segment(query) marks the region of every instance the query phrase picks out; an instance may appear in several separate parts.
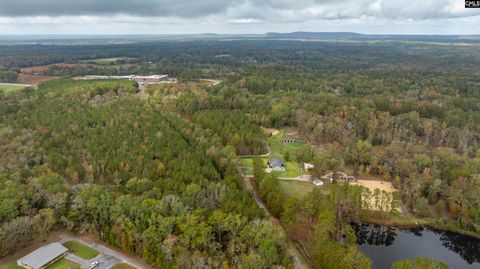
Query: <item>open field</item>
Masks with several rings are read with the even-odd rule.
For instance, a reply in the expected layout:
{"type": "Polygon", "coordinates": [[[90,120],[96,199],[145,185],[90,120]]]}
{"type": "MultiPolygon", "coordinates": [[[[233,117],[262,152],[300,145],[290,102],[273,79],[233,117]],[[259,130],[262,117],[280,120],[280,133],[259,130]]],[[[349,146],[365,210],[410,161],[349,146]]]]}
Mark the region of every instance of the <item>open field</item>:
{"type": "MultiPolygon", "coordinates": [[[[298,140],[293,143],[283,144],[283,138],[285,133],[284,129],[268,139],[268,143],[271,150],[271,156],[262,158],[265,167],[267,165],[269,157],[275,157],[283,159],[286,152],[288,151],[290,156],[290,161],[285,161],[285,172],[271,172],[275,175],[279,177],[285,177],[292,178],[300,176],[305,173],[304,169],[295,160],[297,151],[306,144],[305,142],[298,140]]],[[[243,169],[246,175],[253,175],[253,157],[246,157],[244,158],[240,158],[239,162],[243,169]]]]}
{"type": "Polygon", "coordinates": [[[27,84],[31,84],[35,85],[40,84],[44,82],[60,78],[55,76],[39,75],[33,75],[23,74],[19,74],[18,79],[21,82],[27,84]]]}
{"type": "Polygon", "coordinates": [[[22,68],[20,69],[21,73],[35,73],[48,71],[48,69],[52,66],[54,66],[62,68],[73,68],[78,66],[81,67],[85,67],[88,65],[84,64],[77,64],[61,63],[57,63],[55,64],[39,66],[35,66],[22,68]]]}
{"type": "Polygon", "coordinates": [[[99,252],[87,246],[80,243],[80,242],[75,241],[71,240],[73,241],[68,241],[63,244],[66,248],[67,248],[75,255],[88,260],[92,259],[97,256],[99,252]]]}
{"type": "Polygon", "coordinates": [[[389,193],[392,193],[398,191],[392,184],[392,183],[387,181],[369,180],[358,180],[355,182],[353,182],[349,184],[356,185],[360,185],[366,187],[372,191],[376,189],[380,189],[381,191],[385,191],[389,193]]]}
{"type": "MultiPolygon", "coordinates": [[[[362,200],[367,200],[369,209],[375,211],[384,211],[389,212],[392,208],[393,197],[392,193],[399,191],[393,187],[392,183],[387,181],[371,180],[358,180],[349,184],[354,185],[358,185],[363,186],[369,189],[374,194],[376,189],[386,193],[387,194],[375,196],[376,195],[362,195],[362,200]]],[[[398,204],[396,210],[399,212],[403,212],[398,204]]]]}
{"type": "Polygon", "coordinates": [[[300,176],[304,174],[304,170],[299,166],[297,162],[293,161],[287,161],[289,162],[285,162],[285,171],[283,172],[271,172],[275,175],[281,177],[287,177],[291,178],[300,176]]]}
{"type": "Polygon", "coordinates": [[[283,143],[283,139],[286,133],[285,130],[280,130],[278,134],[273,136],[268,139],[268,143],[272,151],[272,156],[277,157],[283,158],[286,152],[288,151],[290,156],[290,159],[293,160],[296,158],[297,151],[307,143],[303,142],[305,141],[297,140],[293,143],[283,143]]]}
{"type": "Polygon", "coordinates": [[[29,87],[33,85],[23,84],[5,83],[0,83],[0,89],[2,89],[6,91],[7,93],[10,92],[19,90],[29,87]]]}
{"type": "Polygon", "coordinates": [[[285,193],[290,197],[294,197],[298,199],[301,199],[305,197],[305,196],[316,188],[316,186],[310,183],[306,182],[297,181],[289,180],[281,180],[280,182],[280,186],[285,193]]]}
{"type": "Polygon", "coordinates": [[[79,62],[84,63],[93,63],[103,65],[113,64],[118,61],[121,60],[127,60],[134,59],[136,58],[124,57],[112,57],[110,58],[101,58],[89,60],[83,60],[79,62]]]}
{"type": "Polygon", "coordinates": [[[296,155],[298,150],[305,145],[305,142],[298,140],[293,143],[283,143],[283,139],[285,135],[285,130],[280,130],[278,134],[272,136],[268,139],[268,143],[272,152],[271,155],[273,157],[277,157],[283,159],[287,150],[290,156],[290,161],[285,161],[285,172],[274,172],[275,175],[282,177],[297,177],[304,174],[302,167],[300,167],[296,161],[296,155]]]}
{"type": "Polygon", "coordinates": [[[136,269],[136,268],[128,264],[124,263],[120,263],[115,265],[110,269],[136,269]]]}
{"type": "Polygon", "coordinates": [[[80,269],[80,265],[64,258],[62,258],[60,259],[54,263],[46,267],[46,269],[80,269]]]}

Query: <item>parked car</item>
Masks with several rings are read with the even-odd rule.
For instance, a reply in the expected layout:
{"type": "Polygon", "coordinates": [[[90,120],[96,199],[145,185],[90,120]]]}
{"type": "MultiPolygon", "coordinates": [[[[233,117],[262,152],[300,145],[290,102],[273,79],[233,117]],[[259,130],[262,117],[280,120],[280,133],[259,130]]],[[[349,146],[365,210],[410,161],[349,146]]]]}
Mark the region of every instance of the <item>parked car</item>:
{"type": "Polygon", "coordinates": [[[99,262],[97,261],[92,262],[89,266],[89,269],[92,269],[98,266],[99,264],[99,262]]]}

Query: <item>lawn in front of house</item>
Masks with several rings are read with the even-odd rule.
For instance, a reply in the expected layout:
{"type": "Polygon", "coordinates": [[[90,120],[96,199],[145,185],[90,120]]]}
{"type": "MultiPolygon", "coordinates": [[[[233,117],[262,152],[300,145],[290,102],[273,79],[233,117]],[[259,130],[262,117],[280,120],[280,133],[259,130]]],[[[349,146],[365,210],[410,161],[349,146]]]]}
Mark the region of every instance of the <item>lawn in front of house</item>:
{"type": "Polygon", "coordinates": [[[285,171],[283,172],[278,171],[273,172],[273,174],[279,177],[286,177],[291,178],[300,176],[304,174],[304,170],[299,166],[297,162],[293,161],[287,161],[289,162],[285,162],[285,171]]]}
{"type": "Polygon", "coordinates": [[[125,263],[119,263],[115,265],[110,269],[135,269],[137,268],[133,266],[125,263]]]}
{"type": "Polygon", "coordinates": [[[65,242],[63,245],[67,248],[75,255],[81,258],[88,260],[92,259],[98,255],[99,253],[98,251],[83,244],[79,242],[75,241],[71,241],[65,242]]]}
{"type": "Polygon", "coordinates": [[[64,258],[61,258],[61,259],[46,267],[46,269],[69,269],[67,268],[76,269],[80,269],[80,265],[64,258]]]}
{"type": "Polygon", "coordinates": [[[298,181],[290,180],[280,180],[279,183],[281,188],[288,197],[294,197],[298,199],[302,199],[309,193],[313,191],[317,187],[311,183],[307,182],[298,181]]]}

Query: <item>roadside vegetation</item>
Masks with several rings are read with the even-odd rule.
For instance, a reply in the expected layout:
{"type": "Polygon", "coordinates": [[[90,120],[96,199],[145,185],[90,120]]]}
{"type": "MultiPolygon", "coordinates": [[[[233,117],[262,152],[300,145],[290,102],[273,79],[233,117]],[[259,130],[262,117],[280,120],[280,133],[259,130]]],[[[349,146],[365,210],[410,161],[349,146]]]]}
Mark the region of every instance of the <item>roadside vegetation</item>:
{"type": "Polygon", "coordinates": [[[128,264],[124,263],[119,263],[115,265],[111,268],[114,269],[136,269],[136,268],[128,264]]]}

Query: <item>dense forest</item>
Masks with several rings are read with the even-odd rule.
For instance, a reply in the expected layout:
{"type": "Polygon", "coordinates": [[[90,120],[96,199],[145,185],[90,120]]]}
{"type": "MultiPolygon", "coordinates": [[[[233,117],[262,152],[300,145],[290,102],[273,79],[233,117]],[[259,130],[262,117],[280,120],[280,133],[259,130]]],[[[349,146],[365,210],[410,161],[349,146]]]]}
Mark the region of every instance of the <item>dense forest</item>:
{"type": "MultiPolygon", "coordinates": [[[[288,240],[302,243],[313,268],[371,268],[371,260],[355,248],[356,236],[349,224],[352,220],[398,216],[400,212],[452,229],[480,233],[480,49],[475,46],[397,42],[316,42],[253,40],[222,41],[201,40],[181,42],[154,42],[98,46],[38,45],[0,46],[0,81],[16,81],[22,67],[58,63],[88,63],[73,68],[51,67],[41,74],[65,77],[15,92],[0,92],[0,256],[5,256],[54,230],[88,233],[137,256],[158,268],[290,268],[294,263],[288,252],[288,240]],[[331,171],[348,169],[357,176],[370,176],[392,182],[399,191],[394,196],[344,184],[327,184],[328,192],[317,188],[302,199],[290,198],[280,189],[277,176],[264,173],[264,165],[257,157],[254,161],[254,182],[258,193],[280,225],[271,224],[253,199],[237,169],[238,156],[266,154],[267,150],[262,128],[293,129],[310,144],[295,156],[296,160],[315,164],[314,177],[331,171]],[[90,81],[69,78],[87,74],[133,74],[165,73],[178,78],[180,83],[140,87],[135,82],[118,80],[90,81]],[[129,57],[110,64],[89,65],[95,58],[129,57]],[[222,83],[213,86],[192,82],[201,78],[221,79],[222,83]],[[383,211],[376,210],[364,202],[365,195],[374,197],[383,211]]],[[[443,268],[443,264],[426,259],[396,262],[393,268],[443,268]]]]}
{"type": "Polygon", "coordinates": [[[212,142],[207,131],[169,113],[164,113],[162,107],[146,103],[135,96],[137,84],[126,81],[75,81],[66,79],[42,84],[36,92],[26,91],[16,93],[2,99],[2,138],[0,219],[2,223],[0,230],[0,254],[4,256],[59,227],[73,231],[92,233],[109,243],[141,257],[158,268],[210,268],[222,265],[247,268],[270,268],[274,265],[289,267],[291,262],[285,251],[285,238],[283,233],[263,219],[262,211],[256,206],[248,193],[242,189],[237,171],[228,158],[229,151],[220,144],[212,142]]]}

